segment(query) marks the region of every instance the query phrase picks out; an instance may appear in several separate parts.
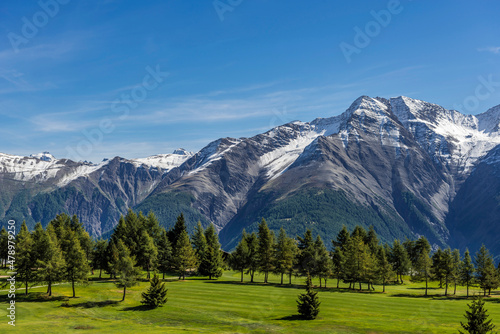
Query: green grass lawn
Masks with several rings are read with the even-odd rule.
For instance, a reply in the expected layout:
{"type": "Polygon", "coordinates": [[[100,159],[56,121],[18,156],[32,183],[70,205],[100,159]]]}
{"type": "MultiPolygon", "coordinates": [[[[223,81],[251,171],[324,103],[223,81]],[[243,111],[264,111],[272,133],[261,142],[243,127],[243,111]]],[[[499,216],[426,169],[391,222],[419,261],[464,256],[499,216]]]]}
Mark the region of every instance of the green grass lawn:
{"type": "MultiPolygon", "coordinates": [[[[226,272],[221,279],[209,281],[202,278],[191,278],[185,281],[178,281],[173,277],[168,277],[168,301],[165,306],[152,310],[145,309],[140,305],[141,293],[150,284],[146,282],[128,290],[126,301],[120,302],[123,292],[111,282],[94,280],[89,286],[76,286],[77,298],[68,298],[71,294],[71,285],[64,284],[53,287],[53,298],[48,298],[44,293],[47,288],[32,288],[27,299],[23,296],[24,290],[18,290],[16,297],[16,327],[7,325],[7,300],[5,291],[0,292],[0,333],[198,333],[397,333],[457,333],[468,301],[462,298],[443,298],[444,289],[437,289],[434,282],[428,298],[423,298],[422,284],[411,284],[388,286],[386,294],[380,293],[382,287],[376,286],[376,292],[354,292],[343,289],[317,289],[321,303],[319,318],[312,321],[299,320],[297,316],[296,299],[298,294],[303,292],[304,278],[293,279],[292,286],[280,286],[278,277],[271,277],[271,284],[261,284],[239,283],[239,273],[226,272]]],[[[495,324],[500,327],[500,300],[498,294],[487,300],[486,306],[495,324]]],[[[465,289],[460,287],[457,294],[465,294],[465,289]]],[[[258,282],[262,281],[262,276],[255,276],[258,282]]],[[[335,282],[331,279],[328,286],[334,286],[335,282]]]]}

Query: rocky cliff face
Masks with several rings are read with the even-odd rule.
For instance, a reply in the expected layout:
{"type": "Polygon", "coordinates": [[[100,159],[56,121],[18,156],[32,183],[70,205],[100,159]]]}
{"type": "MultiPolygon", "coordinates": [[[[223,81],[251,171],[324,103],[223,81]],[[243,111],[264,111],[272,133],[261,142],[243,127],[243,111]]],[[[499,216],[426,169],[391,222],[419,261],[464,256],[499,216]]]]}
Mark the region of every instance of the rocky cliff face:
{"type": "Polygon", "coordinates": [[[294,122],[277,127],[251,138],[221,138],[194,154],[181,150],[144,159],[129,160],[115,158],[97,165],[56,159],[46,154],[32,157],[0,156],[0,182],[1,188],[0,217],[46,222],[60,211],[78,214],[92,234],[98,236],[111,230],[119,217],[128,207],[155,212],[167,227],[182,210],[190,220],[215,223],[225,248],[229,249],[235,245],[243,228],[255,231],[257,222],[264,216],[274,230],[284,226],[291,234],[302,233],[308,227],[330,240],[343,225],[373,225],[384,240],[425,235],[435,244],[466,246],[469,241],[475,248],[486,232],[492,235],[500,228],[497,224],[500,159],[499,106],[480,115],[470,116],[429,103],[404,97],[388,99],[364,97],[357,99],[342,115],[310,122],[294,122]]]}

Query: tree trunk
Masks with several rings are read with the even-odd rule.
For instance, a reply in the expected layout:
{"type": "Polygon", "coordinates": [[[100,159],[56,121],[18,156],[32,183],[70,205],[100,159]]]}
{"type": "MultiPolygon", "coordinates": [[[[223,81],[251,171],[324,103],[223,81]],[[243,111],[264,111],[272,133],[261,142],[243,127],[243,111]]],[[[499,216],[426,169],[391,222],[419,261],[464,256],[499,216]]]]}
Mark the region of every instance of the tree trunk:
{"type": "Polygon", "coordinates": [[[101,279],[102,273],[102,268],[100,268],[99,279],[101,279]]]}
{"type": "Polygon", "coordinates": [[[457,284],[455,281],[454,286],[454,295],[456,295],[456,290],[457,284]]]}
{"type": "Polygon", "coordinates": [[[28,281],[25,281],[25,294],[27,297],[28,293],[28,281]]]}
{"type": "Polygon", "coordinates": [[[340,278],[338,275],[337,280],[337,289],[339,289],[339,284],[340,278]]]}
{"type": "Polygon", "coordinates": [[[150,279],[150,272],[149,263],[147,266],[147,279],[150,279]]]}
{"type": "Polygon", "coordinates": [[[283,279],[284,273],[281,273],[281,285],[283,285],[283,279]]]}
{"type": "Polygon", "coordinates": [[[448,286],[448,279],[446,276],[445,287],[445,296],[447,296],[448,286]]]}
{"type": "Polygon", "coordinates": [[[121,302],[122,301],[126,300],[125,299],[126,291],[126,286],[124,286],[123,295],[121,302]]]}
{"type": "Polygon", "coordinates": [[[72,284],[73,298],[75,298],[76,297],[74,284],[74,280],[72,280],[72,284]]]}
{"type": "Polygon", "coordinates": [[[428,279],[426,275],[426,283],[425,296],[427,296],[428,292],[428,279]]]}
{"type": "Polygon", "coordinates": [[[327,278],[324,278],[324,287],[327,288],[327,278]]]}
{"type": "Polygon", "coordinates": [[[244,278],[243,274],[244,275],[243,271],[245,270],[241,270],[241,281],[243,284],[243,276],[244,278]]]}
{"type": "Polygon", "coordinates": [[[467,298],[469,298],[469,283],[468,280],[466,286],[467,284],[467,298]]]}
{"type": "Polygon", "coordinates": [[[292,274],[290,271],[289,276],[289,283],[291,286],[292,282],[292,274]]]}
{"type": "Polygon", "coordinates": [[[361,282],[359,282],[359,291],[363,290],[362,289],[361,282]]]}
{"type": "Polygon", "coordinates": [[[385,293],[385,280],[383,283],[383,293],[385,293]]]}
{"type": "Polygon", "coordinates": [[[319,278],[319,286],[321,289],[322,285],[322,281],[320,276],[319,278]]]}
{"type": "Polygon", "coordinates": [[[163,279],[165,279],[165,272],[161,273],[163,274],[163,279]]]}
{"type": "Polygon", "coordinates": [[[252,270],[250,271],[251,279],[251,283],[255,282],[254,281],[254,271],[252,270]]]}
{"type": "Polygon", "coordinates": [[[48,295],[51,296],[52,294],[51,285],[51,281],[49,281],[48,284],[48,295]]]}

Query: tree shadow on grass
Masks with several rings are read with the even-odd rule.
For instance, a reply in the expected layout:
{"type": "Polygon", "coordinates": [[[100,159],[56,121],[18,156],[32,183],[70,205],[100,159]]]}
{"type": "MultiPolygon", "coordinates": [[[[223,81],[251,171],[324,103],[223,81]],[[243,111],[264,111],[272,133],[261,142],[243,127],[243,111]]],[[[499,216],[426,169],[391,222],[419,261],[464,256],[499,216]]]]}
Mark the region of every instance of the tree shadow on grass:
{"type": "Polygon", "coordinates": [[[282,285],[278,283],[274,283],[252,282],[229,281],[215,281],[217,280],[208,281],[208,280],[203,283],[214,284],[223,284],[230,285],[251,286],[269,286],[281,288],[300,289],[304,289],[305,285],[284,284],[282,285]]]}
{"type": "Polygon", "coordinates": [[[291,315],[280,318],[274,319],[277,320],[294,321],[307,321],[301,315],[297,314],[293,315],[291,315]]]}
{"type": "Polygon", "coordinates": [[[100,302],[91,301],[73,304],[69,304],[68,302],[61,304],[61,307],[70,308],[98,308],[108,306],[113,306],[117,305],[121,302],[120,301],[112,300],[108,300],[104,301],[98,301],[100,302]]]}
{"type": "MultiPolygon", "coordinates": [[[[30,292],[27,296],[23,294],[17,294],[16,292],[16,301],[23,302],[23,303],[28,302],[40,302],[63,301],[68,301],[70,297],[64,296],[48,296],[46,293],[42,292],[30,292]]],[[[0,298],[0,302],[10,302],[11,298],[8,298],[8,295],[1,295],[0,298]]]]}
{"type": "Polygon", "coordinates": [[[121,311],[145,311],[154,310],[155,308],[145,305],[138,305],[138,306],[122,308],[124,309],[121,311]]]}
{"type": "MultiPolygon", "coordinates": [[[[305,289],[305,284],[284,284],[282,285],[278,283],[249,282],[231,281],[207,281],[203,283],[214,284],[239,285],[242,286],[267,286],[279,288],[292,289],[300,290],[305,289]]],[[[326,287],[328,288],[315,286],[313,290],[320,292],[328,292],[349,293],[353,293],[360,294],[358,293],[367,294],[383,294],[382,290],[378,291],[378,290],[361,290],[356,289],[354,290],[346,288],[326,287]]]]}

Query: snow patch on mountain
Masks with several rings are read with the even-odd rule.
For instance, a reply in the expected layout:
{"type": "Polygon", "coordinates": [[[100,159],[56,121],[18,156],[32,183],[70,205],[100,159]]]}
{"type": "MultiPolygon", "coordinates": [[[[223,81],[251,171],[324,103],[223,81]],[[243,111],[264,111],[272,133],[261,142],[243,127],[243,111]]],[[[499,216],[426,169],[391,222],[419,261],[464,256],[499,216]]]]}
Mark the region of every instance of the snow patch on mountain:
{"type": "Polygon", "coordinates": [[[464,115],[454,110],[448,110],[440,106],[430,103],[405,97],[399,97],[390,99],[392,111],[400,121],[414,136],[419,144],[437,161],[442,159],[449,165],[455,166],[463,173],[468,173],[479,158],[483,157],[493,148],[500,143],[500,133],[492,131],[498,127],[499,110],[492,110],[477,117],[472,115],[464,115]]]}
{"type": "Polygon", "coordinates": [[[109,163],[109,159],[98,164],[93,164],[87,163],[80,165],[73,169],[68,173],[61,177],[56,186],[62,187],[66,186],[73,181],[81,177],[88,177],[89,175],[105,166],[109,163]]]}
{"type": "Polygon", "coordinates": [[[145,158],[141,158],[129,160],[137,167],[140,167],[144,165],[151,168],[161,168],[165,173],[176,167],[179,167],[194,154],[183,149],[177,149],[171,154],[160,154],[152,156],[145,158]]]}
{"type": "Polygon", "coordinates": [[[58,162],[53,156],[49,156],[45,154],[35,155],[32,157],[28,157],[18,156],[0,153],[0,173],[9,174],[12,179],[25,182],[30,181],[41,182],[56,177],[57,174],[65,165],[58,162]]]}

